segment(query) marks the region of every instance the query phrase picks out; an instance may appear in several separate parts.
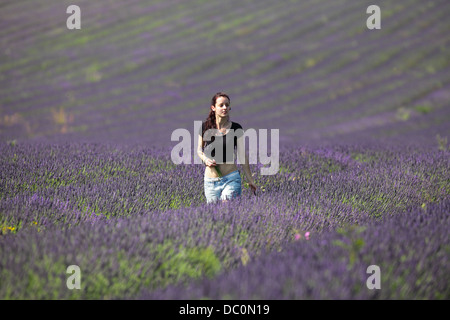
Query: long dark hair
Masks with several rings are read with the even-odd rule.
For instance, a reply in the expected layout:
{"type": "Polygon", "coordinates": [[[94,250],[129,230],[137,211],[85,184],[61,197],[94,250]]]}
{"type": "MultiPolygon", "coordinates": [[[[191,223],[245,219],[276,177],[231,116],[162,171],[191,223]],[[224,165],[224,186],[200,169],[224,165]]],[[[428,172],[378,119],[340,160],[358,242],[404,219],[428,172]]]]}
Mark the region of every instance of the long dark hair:
{"type": "MultiPolygon", "coordinates": [[[[203,131],[202,132],[202,136],[203,138],[205,132],[209,129],[217,129],[216,120],[216,116],[215,111],[214,111],[210,109],[210,110],[205,122],[205,127],[203,131]]],[[[212,97],[211,101],[211,105],[215,106],[216,102],[216,100],[220,97],[226,97],[231,104],[231,101],[229,97],[226,93],[222,92],[218,92],[212,97]]],[[[206,144],[206,141],[203,141],[202,149],[206,144]]]]}

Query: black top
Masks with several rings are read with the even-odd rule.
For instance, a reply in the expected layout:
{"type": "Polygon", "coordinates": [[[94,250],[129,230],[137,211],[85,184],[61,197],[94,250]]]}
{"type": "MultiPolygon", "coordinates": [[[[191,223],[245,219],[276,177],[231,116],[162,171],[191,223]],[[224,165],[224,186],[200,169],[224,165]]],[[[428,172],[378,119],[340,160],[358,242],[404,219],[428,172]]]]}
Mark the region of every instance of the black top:
{"type": "MultiPolygon", "coordinates": [[[[225,135],[214,135],[216,129],[211,129],[205,132],[203,138],[206,144],[203,150],[206,156],[209,158],[215,159],[218,164],[229,162],[234,162],[234,150],[237,146],[237,138],[243,136],[244,132],[242,127],[239,123],[231,122],[232,123],[231,127],[225,135]],[[227,144],[229,145],[233,144],[233,148],[229,148],[228,154],[226,148],[227,144]],[[222,150],[218,150],[216,158],[216,148],[214,147],[221,148],[218,146],[223,146],[222,150]],[[222,153],[222,159],[217,159],[220,157],[220,153],[222,153]],[[213,144],[213,143],[217,138],[217,142],[213,144]],[[234,141],[232,142],[233,137],[234,141]]],[[[205,129],[205,122],[203,122],[199,133],[200,137],[205,129]]]]}

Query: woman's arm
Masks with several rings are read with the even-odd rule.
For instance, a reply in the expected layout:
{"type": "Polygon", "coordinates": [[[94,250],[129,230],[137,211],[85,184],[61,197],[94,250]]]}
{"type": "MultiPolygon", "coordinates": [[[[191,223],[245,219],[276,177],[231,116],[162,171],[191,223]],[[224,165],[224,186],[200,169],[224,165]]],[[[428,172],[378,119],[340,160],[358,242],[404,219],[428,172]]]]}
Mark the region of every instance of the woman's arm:
{"type": "Polygon", "coordinates": [[[203,144],[203,139],[201,135],[199,135],[198,138],[198,146],[197,153],[200,159],[204,162],[206,157],[203,152],[202,148],[203,144]]]}
{"type": "Polygon", "coordinates": [[[202,160],[205,165],[210,167],[214,167],[217,165],[215,160],[213,159],[209,159],[203,152],[202,147],[203,143],[203,139],[199,134],[198,142],[198,146],[197,153],[200,159],[202,160]]]}

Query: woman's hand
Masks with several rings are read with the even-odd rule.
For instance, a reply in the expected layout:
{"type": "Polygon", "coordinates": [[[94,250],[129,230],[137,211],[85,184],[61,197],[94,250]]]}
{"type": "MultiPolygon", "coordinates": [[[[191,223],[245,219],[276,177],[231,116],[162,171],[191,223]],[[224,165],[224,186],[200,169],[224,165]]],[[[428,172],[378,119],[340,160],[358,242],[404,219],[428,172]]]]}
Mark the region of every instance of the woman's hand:
{"type": "Polygon", "coordinates": [[[215,160],[213,159],[205,158],[204,162],[206,166],[211,167],[215,167],[217,165],[215,160]]]}

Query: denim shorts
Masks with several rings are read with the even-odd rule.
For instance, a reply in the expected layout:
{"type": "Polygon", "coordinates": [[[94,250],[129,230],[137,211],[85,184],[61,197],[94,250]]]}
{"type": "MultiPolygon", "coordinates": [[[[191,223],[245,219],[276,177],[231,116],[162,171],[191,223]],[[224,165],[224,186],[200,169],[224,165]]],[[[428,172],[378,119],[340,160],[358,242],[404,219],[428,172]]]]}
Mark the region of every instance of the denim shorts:
{"type": "Polygon", "coordinates": [[[214,178],[204,177],[204,190],[207,201],[207,203],[211,203],[219,200],[227,200],[241,195],[242,190],[241,187],[241,178],[239,170],[236,170],[222,177],[214,178]]]}

